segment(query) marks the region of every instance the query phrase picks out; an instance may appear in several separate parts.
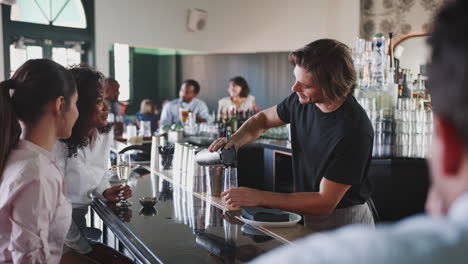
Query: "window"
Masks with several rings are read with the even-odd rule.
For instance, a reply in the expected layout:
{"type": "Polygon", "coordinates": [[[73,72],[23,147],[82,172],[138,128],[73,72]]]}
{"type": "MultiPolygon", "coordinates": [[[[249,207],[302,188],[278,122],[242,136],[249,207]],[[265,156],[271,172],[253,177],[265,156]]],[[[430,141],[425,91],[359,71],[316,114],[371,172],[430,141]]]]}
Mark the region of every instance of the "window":
{"type": "Polygon", "coordinates": [[[14,44],[10,45],[10,78],[16,70],[25,62],[30,59],[44,58],[43,57],[43,51],[42,47],[38,46],[28,46],[20,47],[14,44]]]}
{"type": "Polygon", "coordinates": [[[55,48],[52,48],[52,60],[66,67],[78,64],[81,62],[81,54],[79,50],[74,48],[53,47],[55,48]]]}
{"type": "Polygon", "coordinates": [[[11,20],[14,21],[26,22],[40,24],[78,28],[85,28],[87,27],[85,11],[80,0],[18,0],[16,5],[13,5],[11,9],[11,20]]]}
{"type": "Polygon", "coordinates": [[[94,0],[16,0],[16,4],[12,5],[1,5],[2,11],[3,32],[4,66],[4,73],[6,77],[11,76],[12,72],[16,71],[19,66],[29,59],[38,58],[49,58],[65,66],[69,66],[83,62],[93,65],[94,61],[94,0]]]}
{"type": "Polygon", "coordinates": [[[120,86],[120,90],[119,101],[126,101],[130,100],[130,63],[129,46],[125,44],[121,44],[115,43],[113,47],[114,53],[114,63],[115,79],[119,82],[120,86]]]}

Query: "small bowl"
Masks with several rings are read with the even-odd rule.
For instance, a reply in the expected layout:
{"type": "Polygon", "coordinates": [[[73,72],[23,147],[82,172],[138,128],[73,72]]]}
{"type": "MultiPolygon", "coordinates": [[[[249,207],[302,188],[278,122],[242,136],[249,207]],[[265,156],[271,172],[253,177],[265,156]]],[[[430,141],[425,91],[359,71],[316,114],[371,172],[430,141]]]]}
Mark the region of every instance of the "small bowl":
{"type": "Polygon", "coordinates": [[[141,205],[144,207],[153,207],[156,203],[157,202],[157,198],[155,197],[141,197],[139,200],[141,205]]]}

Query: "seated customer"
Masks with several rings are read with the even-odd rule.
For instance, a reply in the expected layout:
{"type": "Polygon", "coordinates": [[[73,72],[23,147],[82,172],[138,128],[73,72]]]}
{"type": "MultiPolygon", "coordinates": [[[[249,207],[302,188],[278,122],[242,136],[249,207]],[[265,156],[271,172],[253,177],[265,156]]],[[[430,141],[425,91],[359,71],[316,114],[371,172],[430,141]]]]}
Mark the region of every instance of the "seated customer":
{"type": "Polygon", "coordinates": [[[140,111],[136,113],[136,120],[137,126],[141,128],[140,122],[143,121],[150,121],[151,123],[151,133],[153,133],[157,130],[158,126],[159,115],[155,106],[151,100],[149,99],[143,99],[140,105],[140,111]]]}
{"type": "Polygon", "coordinates": [[[195,97],[197,97],[200,91],[200,86],[198,82],[194,80],[189,79],[184,81],[181,87],[179,94],[179,98],[173,100],[167,103],[162,110],[160,124],[160,126],[163,126],[182,123],[180,119],[179,109],[184,109],[193,113],[196,120],[196,122],[212,122],[211,117],[206,103],[195,97]]]}
{"type": "Polygon", "coordinates": [[[229,80],[229,84],[228,89],[229,96],[223,98],[218,101],[218,113],[225,111],[231,111],[234,107],[237,111],[241,111],[252,110],[255,106],[255,98],[251,95],[249,95],[250,89],[246,81],[243,77],[237,76],[229,80]]]}
{"type": "Polygon", "coordinates": [[[71,135],[73,126],[78,116],[76,105],[78,97],[72,75],[62,66],[50,60],[45,59],[27,60],[10,79],[0,83],[0,212],[0,263],[59,263],[66,233],[70,226],[71,218],[71,204],[65,196],[65,188],[63,188],[63,177],[58,169],[55,157],[51,151],[57,138],[66,138],[71,135]],[[20,128],[19,119],[23,124],[24,131],[20,128]],[[19,139],[22,132],[23,139],[19,139]]]}
{"type": "Polygon", "coordinates": [[[120,94],[120,84],[115,79],[111,78],[106,78],[103,83],[103,86],[106,91],[105,100],[109,108],[109,114],[111,114],[115,117],[121,115],[121,107],[118,101],[118,98],[120,94]]]}
{"type": "Polygon", "coordinates": [[[91,245],[83,236],[86,225],[85,215],[88,211],[88,205],[92,202],[90,194],[112,202],[119,202],[119,194],[123,189],[123,195],[126,199],[132,195],[129,186],[122,187],[118,186],[111,187],[107,177],[107,173],[110,151],[110,143],[113,138],[107,123],[108,107],[104,100],[104,90],[102,86],[103,75],[86,65],[74,66],[69,70],[75,78],[79,98],[77,104],[80,115],[73,128],[71,138],[59,141],[54,147],[54,151],[58,158],[59,167],[63,173],[68,198],[72,201],[73,213],[72,224],[66,238],[67,252],[73,250],[81,254],[85,254],[91,258],[100,262],[112,250],[102,245],[91,245]]]}
{"type": "Polygon", "coordinates": [[[468,0],[450,1],[441,11],[437,17],[429,41],[432,51],[428,85],[434,109],[434,129],[429,161],[431,172],[432,185],[427,207],[429,214],[411,217],[392,225],[383,225],[375,229],[371,229],[364,226],[352,226],[326,233],[316,234],[267,254],[252,263],[357,263],[361,264],[386,263],[422,263],[426,264],[467,263],[468,255],[468,114],[468,63],[468,40],[467,33],[468,17],[468,0]]]}

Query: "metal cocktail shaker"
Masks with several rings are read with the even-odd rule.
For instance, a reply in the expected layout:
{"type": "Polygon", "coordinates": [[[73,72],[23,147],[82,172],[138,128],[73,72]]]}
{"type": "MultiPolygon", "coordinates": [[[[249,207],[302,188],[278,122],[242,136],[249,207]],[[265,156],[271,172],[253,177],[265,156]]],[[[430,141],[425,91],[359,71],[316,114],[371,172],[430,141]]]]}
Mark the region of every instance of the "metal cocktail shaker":
{"type": "Polygon", "coordinates": [[[232,148],[228,149],[221,149],[215,152],[211,152],[206,149],[198,152],[196,156],[196,160],[199,165],[206,166],[214,166],[237,167],[237,154],[233,146],[232,148]]]}
{"type": "MultiPolygon", "coordinates": [[[[223,145],[219,150],[215,152],[211,152],[206,149],[197,153],[196,157],[196,161],[199,165],[206,166],[216,166],[233,167],[237,167],[237,153],[234,147],[232,147],[229,149],[224,149],[223,145]]],[[[228,131],[227,137],[227,141],[231,140],[230,139],[230,132],[228,131]]]]}

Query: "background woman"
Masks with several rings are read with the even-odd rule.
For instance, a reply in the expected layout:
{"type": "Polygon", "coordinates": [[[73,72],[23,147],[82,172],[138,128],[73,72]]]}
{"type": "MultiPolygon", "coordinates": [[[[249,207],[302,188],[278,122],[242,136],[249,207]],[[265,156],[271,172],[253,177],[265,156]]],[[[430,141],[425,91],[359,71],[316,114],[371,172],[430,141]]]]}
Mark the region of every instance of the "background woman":
{"type": "Polygon", "coordinates": [[[11,79],[0,83],[0,172],[2,172],[0,182],[0,263],[60,263],[64,239],[71,222],[71,206],[65,196],[63,188],[63,178],[57,167],[56,158],[51,152],[57,138],[68,138],[78,115],[76,104],[78,98],[72,75],[62,66],[49,59],[28,60],[15,73],[11,79]],[[23,132],[18,120],[22,121],[23,132]],[[19,139],[21,132],[23,139],[19,139]]]}
{"type": "Polygon", "coordinates": [[[141,126],[140,122],[143,121],[150,121],[151,123],[151,134],[152,134],[157,130],[158,126],[159,115],[155,105],[154,104],[150,99],[143,99],[140,105],[140,111],[136,113],[137,125],[141,130],[141,126]]]}
{"type": "Polygon", "coordinates": [[[231,111],[233,108],[239,111],[253,110],[251,109],[255,106],[255,99],[250,93],[250,89],[246,81],[243,77],[237,76],[229,80],[228,93],[229,91],[229,97],[224,97],[218,101],[218,113],[225,111],[231,111]]]}
{"type": "MultiPolygon", "coordinates": [[[[75,80],[79,98],[77,104],[80,115],[73,128],[71,138],[59,141],[54,148],[54,152],[60,157],[60,167],[64,174],[64,180],[67,190],[67,196],[71,200],[73,208],[73,222],[66,238],[67,252],[71,249],[81,254],[85,254],[93,259],[103,262],[108,254],[113,254],[113,250],[101,244],[91,245],[84,236],[86,228],[85,216],[88,211],[88,205],[92,202],[90,195],[113,202],[119,202],[118,196],[123,187],[119,186],[111,187],[107,178],[110,150],[110,144],[113,139],[107,120],[109,108],[104,99],[105,92],[102,85],[104,78],[102,74],[86,65],[81,65],[69,69],[75,80]]],[[[123,190],[123,195],[126,199],[132,195],[130,189],[127,185],[123,190]]]]}

